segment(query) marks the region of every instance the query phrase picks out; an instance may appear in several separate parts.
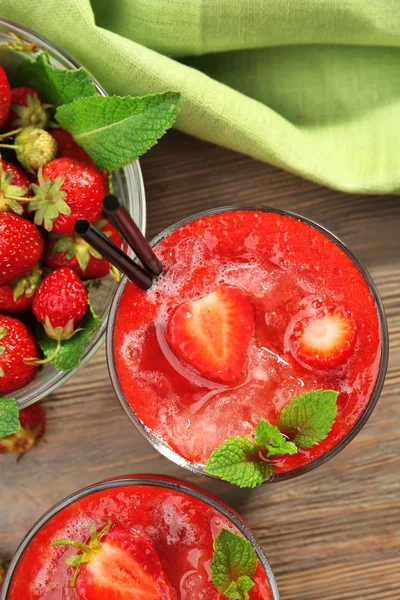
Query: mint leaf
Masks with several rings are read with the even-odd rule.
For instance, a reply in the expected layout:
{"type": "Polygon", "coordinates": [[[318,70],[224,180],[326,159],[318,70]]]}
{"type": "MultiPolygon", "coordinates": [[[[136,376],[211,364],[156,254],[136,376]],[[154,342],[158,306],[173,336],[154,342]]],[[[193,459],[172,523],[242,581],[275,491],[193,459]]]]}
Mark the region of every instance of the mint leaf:
{"type": "Polygon", "coordinates": [[[204,470],[206,473],[211,474],[240,487],[245,487],[252,488],[261,484],[273,474],[273,467],[269,464],[257,461],[257,453],[258,449],[255,443],[248,437],[232,437],[223,442],[219,447],[214,450],[208,460],[204,470]]]}
{"type": "Polygon", "coordinates": [[[263,419],[261,419],[255,430],[256,441],[261,446],[267,450],[267,456],[290,454],[296,454],[298,450],[297,446],[292,442],[288,441],[286,437],[282,434],[278,428],[267,421],[263,419]]]}
{"type": "MultiPolygon", "coordinates": [[[[82,331],[77,332],[73,337],[61,343],[61,348],[57,356],[51,362],[56,369],[62,371],[67,371],[79,367],[82,356],[86,345],[91,335],[100,325],[102,321],[95,313],[89,301],[89,310],[79,327],[82,331]]],[[[58,343],[47,336],[41,324],[38,329],[38,342],[46,358],[53,354],[58,343]]]]}
{"type": "Polygon", "coordinates": [[[236,582],[232,582],[228,588],[223,594],[225,596],[230,599],[235,600],[247,600],[250,598],[248,593],[255,583],[246,575],[240,577],[236,582]]]}
{"type": "Polygon", "coordinates": [[[15,398],[5,398],[0,396],[0,438],[3,438],[14,433],[18,432],[20,429],[19,415],[19,411],[17,403],[15,398]]]}
{"type": "Polygon", "coordinates": [[[309,448],[320,441],[324,440],[331,429],[337,414],[337,406],[336,401],[339,394],[335,390],[320,390],[306,392],[294,398],[284,407],[279,416],[277,424],[280,430],[288,434],[297,446],[301,448],[309,448]]]}
{"type": "Polygon", "coordinates": [[[43,52],[34,59],[25,57],[22,62],[16,74],[16,85],[28,86],[40,92],[48,103],[56,105],[65,104],[69,103],[78,98],[93,96],[97,94],[95,86],[86,70],[82,68],[71,70],[56,68],[51,66],[47,53],[43,52]]]}
{"type": "Polygon", "coordinates": [[[81,98],[71,103],[58,107],[55,117],[60,126],[70,132],[78,144],[84,148],[100,170],[113,170],[118,169],[135,160],[153,146],[157,141],[174,122],[177,114],[180,94],[173,92],[163,93],[138,97],[124,96],[81,98]]]}
{"type": "Polygon", "coordinates": [[[255,575],[257,564],[257,554],[249,541],[227,529],[222,529],[215,539],[213,545],[214,551],[212,561],[210,565],[212,576],[212,580],[218,591],[226,597],[233,600],[248,600],[249,597],[248,592],[254,585],[253,579],[255,575]]]}

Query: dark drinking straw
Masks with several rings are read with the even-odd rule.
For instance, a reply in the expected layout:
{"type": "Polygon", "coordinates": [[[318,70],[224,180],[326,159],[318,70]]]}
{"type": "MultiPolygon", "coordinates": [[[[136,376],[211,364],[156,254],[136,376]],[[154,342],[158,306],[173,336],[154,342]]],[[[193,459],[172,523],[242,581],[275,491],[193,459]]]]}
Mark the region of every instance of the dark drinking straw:
{"type": "Polygon", "coordinates": [[[111,219],[116,227],[121,233],[129,245],[136,254],[142,263],[145,269],[154,276],[160,275],[163,269],[163,265],[156,255],[125,207],[121,205],[117,197],[113,195],[107,195],[103,201],[103,207],[105,212],[111,219]]]}
{"type": "Polygon", "coordinates": [[[148,290],[151,286],[153,281],[151,276],[138,265],[116,245],[104,235],[86,219],[78,219],[75,224],[74,228],[76,234],[83,238],[87,242],[107,260],[130,279],[133,283],[143,290],[148,290]]]}

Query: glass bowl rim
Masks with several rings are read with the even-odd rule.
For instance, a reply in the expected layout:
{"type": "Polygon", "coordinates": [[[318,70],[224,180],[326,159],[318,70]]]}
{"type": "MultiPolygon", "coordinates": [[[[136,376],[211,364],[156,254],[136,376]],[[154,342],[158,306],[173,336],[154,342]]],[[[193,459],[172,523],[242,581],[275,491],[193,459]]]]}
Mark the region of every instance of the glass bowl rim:
{"type": "MultiPolygon", "coordinates": [[[[367,270],[342,240],[319,223],[293,212],[261,205],[245,206],[240,205],[221,207],[205,210],[180,220],[156,235],[150,243],[152,248],[172,232],[191,222],[207,216],[224,212],[250,211],[254,212],[261,211],[290,217],[309,225],[326,236],[344,252],[358,269],[366,282],[374,300],[378,316],[380,331],[381,352],[378,376],[373,390],[366,406],[356,422],[346,435],[326,453],[303,465],[282,473],[278,473],[269,478],[264,484],[288,480],[306,473],[320,466],[334,457],[349,444],[365,425],[373,411],[380,396],[385,379],[387,368],[389,351],[387,322],[382,302],[375,283],[367,270]]],[[[204,472],[204,468],[184,458],[151,433],[132,410],[121,388],[116,371],[114,356],[114,346],[113,342],[116,316],[121,298],[128,281],[125,277],[114,295],[109,314],[106,342],[106,355],[111,381],[118,399],[130,420],[139,430],[150,444],[161,454],[176,464],[195,474],[218,480],[219,478],[204,472]]]]}
{"type": "Polygon", "coordinates": [[[138,474],[113,478],[87,486],[63,498],[42,515],[31,528],[25,536],[12,559],[6,574],[0,594],[0,600],[7,600],[9,590],[13,575],[18,565],[19,561],[29,544],[41,528],[56,514],[74,502],[88,495],[111,488],[140,485],[161,487],[189,495],[205,503],[228,519],[252,545],[267,577],[271,592],[274,600],[280,600],[277,584],[270,564],[259,542],[245,521],[232,509],[213,495],[197,487],[175,478],[162,475],[158,476],[154,474],[138,474]]]}
{"type": "MultiPolygon", "coordinates": [[[[43,380],[41,389],[37,392],[28,389],[29,385],[15,391],[12,395],[16,397],[19,408],[24,408],[48,396],[66,382],[95,355],[104,341],[111,304],[107,313],[103,318],[101,326],[91,337],[86,345],[79,367],[68,371],[54,371],[47,379],[43,380]]],[[[119,178],[122,171],[125,179],[127,194],[128,209],[131,213],[133,201],[137,200],[140,219],[137,224],[144,235],[146,224],[146,201],[144,183],[139,161],[137,160],[115,172],[119,178]],[[137,199],[130,195],[129,191],[135,188],[136,183],[140,194],[137,199]]],[[[1,17],[0,26],[5,26],[10,31],[23,38],[27,38],[35,43],[39,42],[39,50],[48,49],[62,61],[75,69],[85,67],[67,51],[60,46],[34,30],[13,20],[1,17]]],[[[90,71],[86,69],[100,96],[107,96],[107,93],[90,71]]]]}

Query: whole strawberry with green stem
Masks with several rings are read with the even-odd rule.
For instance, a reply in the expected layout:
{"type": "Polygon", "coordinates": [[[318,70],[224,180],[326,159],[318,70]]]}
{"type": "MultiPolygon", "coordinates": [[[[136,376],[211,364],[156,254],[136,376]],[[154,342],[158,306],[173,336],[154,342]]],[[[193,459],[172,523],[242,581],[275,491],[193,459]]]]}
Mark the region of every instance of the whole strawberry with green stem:
{"type": "Polygon", "coordinates": [[[39,356],[36,341],[33,335],[23,323],[17,319],[9,316],[0,315],[0,394],[7,394],[23,387],[33,380],[36,375],[38,368],[35,364],[31,364],[31,360],[37,360],[39,356]]]}
{"type": "Polygon", "coordinates": [[[0,65],[0,128],[2,128],[8,117],[9,112],[11,103],[11,91],[7,76],[3,68],[0,65]]]}
{"type": "MultiPolygon", "coordinates": [[[[51,234],[46,242],[43,256],[44,262],[50,268],[54,269],[66,266],[70,268],[83,280],[92,279],[96,279],[104,277],[109,273],[119,281],[119,274],[117,270],[81,237],[77,236],[59,236],[51,234]]],[[[102,219],[94,224],[98,229],[115,244],[120,248],[122,243],[118,232],[112,224],[106,219],[102,219]]]]}
{"type": "Polygon", "coordinates": [[[41,269],[39,265],[36,265],[31,271],[11,284],[0,286],[0,313],[11,314],[23,312],[29,310],[32,305],[34,295],[41,280],[41,269]]]}
{"type": "Polygon", "coordinates": [[[38,262],[42,255],[44,243],[42,235],[35,225],[15,214],[6,212],[0,213],[0,286],[11,283],[17,279],[27,274],[38,262]]]}
{"type": "Polygon", "coordinates": [[[65,158],[59,158],[52,161],[38,172],[38,183],[31,186],[35,194],[29,205],[29,210],[35,213],[34,219],[35,225],[42,225],[48,231],[66,235],[74,235],[74,224],[80,218],[88,219],[91,223],[97,221],[102,213],[102,201],[106,193],[106,184],[101,174],[95,169],[89,167],[73,159],[65,158]]]}
{"type": "Polygon", "coordinates": [[[67,267],[63,267],[54,271],[45,277],[37,289],[33,302],[32,309],[37,320],[42,324],[48,337],[58,342],[55,354],[40,363],[49,362],[57,355],[62,341],[70,339],[77,331],[77,327],[88,311],[88,294],[86,288],[76,273],[67,267]]]}
{"type": "Polygon", "coordinates": [[[0,138],[9,137],[15,135],[14,143],[4,143],[1,139],[0,148],[15,150],[17,159],[27,171],[33,174],[40,168],[44,166],[56,157],[57,151],[57,145],[55,140],[52,135],[43,129],[31,126],[22,129],[18,129],[1,135],[0,138]]]}
{"type": "Polygon", "coordinates": [[[51,105],[45,104],[42,95],[34,89],[23,86],[11,89],[11,106],[6,125],[7,130],[11,130],[22,127],[23,128],[31,126],[46,129],[49,121],[49,109],[51,105]]]}
{"type": "Polygon", "coordinates": [[[111,519],[107,519],[107,524],[99,531],[94,526],[90,526],[90,538],[86,543],[69,539],[52,541],[52,547],[69,546],[77,549],[80,553],[66,558],[66,562],[74,568],[70,586],[76,590],[77,597],[82,600],[96,600],[100,598],[110,600],[172,600],[174,596],[172,589],[157,552],[148,539],[141,534],[132,530],[112,525],[111,519]]]}
{"type": "Polygon", "coordinates": [[[19,215],[23,215],[27,206],[26,198],[32,195],[30,189],[30,182],[23,170],[12,163],[11,163],[0,158],[0,212],[12,211],[19,215]]]}
{"type": "Polygon", "coordinates": [[[0,452],[16,454],[21,457],[33,448],[36,444],[38,440],[44,436],[46,428],[46,415],[45,408],[38,402],[19,411],[19,418],[21,427],[19,431],[5,438],[0,439],[0,452]]]}

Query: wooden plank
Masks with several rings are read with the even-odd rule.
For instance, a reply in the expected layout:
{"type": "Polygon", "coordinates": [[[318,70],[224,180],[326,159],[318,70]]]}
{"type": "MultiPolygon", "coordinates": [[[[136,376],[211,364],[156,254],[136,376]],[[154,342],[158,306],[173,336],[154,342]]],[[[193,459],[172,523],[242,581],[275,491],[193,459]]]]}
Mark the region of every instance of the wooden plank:
{"type": "Polygon", "coordinates": [[[265,486],[250,492],[195,477],[173,465],[153,451],[131,424],[118,404],[108,377],[103,348],[73,379],[44,402],[48,412],[47,444],[40,444],[16,466],[14,456],[0,456],[0,554],[13,552],[21,538],[40,515],[59,499],[81,487],[110,476],[139,472],[159,472],[185,478],[217,493],[243,515],[261,541],[273,567],[283,600],[380,600],[400,598],[399,553],[400,533],[400,402],[400,203],[397,197],[350,196],[324,188],[238,154],[172,132],[142,160],[148,203],[148,233],[151,237],[178,219],[208,208],[232,204],[250,205],[261,203],[298,212],[327,226],[347,243],[371,272],[377,283],[386,308],[391,335],[391,355],[387,381],[380,402],[366,427],[342,453],[326,465],[296,480],[265,486]]]}

